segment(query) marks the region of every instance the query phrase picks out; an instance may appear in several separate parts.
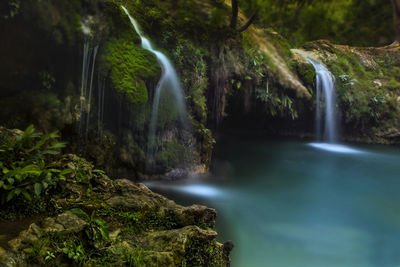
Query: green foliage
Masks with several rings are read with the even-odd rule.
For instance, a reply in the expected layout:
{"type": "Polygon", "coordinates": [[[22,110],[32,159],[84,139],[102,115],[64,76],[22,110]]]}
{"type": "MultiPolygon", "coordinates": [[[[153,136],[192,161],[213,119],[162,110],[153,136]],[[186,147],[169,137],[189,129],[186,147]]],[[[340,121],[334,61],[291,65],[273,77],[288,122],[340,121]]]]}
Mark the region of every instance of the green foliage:
{"type": "Polygon", "coordinates": [[[292,120],[294,120],[298,118],[298,114],[293,105],[293,101],[290,97],[286,95],[278,96],[278,94],[271,92],[267,89],[258,89],[256,90],[257,96],[258,99],[267,104],[267,106],[272,117],[274,117],[279,114],[283,118],[287,112],[290,116],[292,120]]]}
{"type": "Polygon", "coordinates": [[[46,254],[47,254],[45,258],[46,261],[49,261],[55,259],[56,257],[55,253],[50,251],[47,251],[46,254]]]}
{"type": "Polygon", "coordinates": [[[158,164],[167,168],[173,168],[178,166],[179,164],[184,162],[185,151],[185,147],[181,144],[177,142],[163,142],[159,152],[156,155],[156,161],[158,164]]]}
{"type": "Polygon", "coordinates": [[[332,47],[328,49],[337,56],[337,59],[327,62],[328,67],[336,77],[336,82],[338,93],[338,97],[342,112],[343,121],[351,131],[359,131],[366,132],[367,129],[371,130],[381,130],[398,125],[399,111],[397,103],[397,97],[395,93],[398,88],[400,77],[396,70],[398,67],[388,58],[383,58],[380,56],[366,55],[379,64],[376,68],[367,68],[360,64],[358,58],[351,53],[344,53],[332,47]]]}
{"type": "Polygon", "coordinates": [[[258,12],[258,25],[264,27],[271,27],[278,31],[294,45],[298,46],[308,41],[320,39],[328,39],[335,42],[343,43],[360,46],[382,45],[390,43],[393,37],[392,14],[392,9],[390,1],[384,0],[327,0],[304,0],[300,1],[292,0],[240,0],[240,6],[248,15],[257,10],[258,12]]]}
{"type": "Polygon", "coordinates": [[[207,67],[206,58],[208,55],[208,51],[187,40],[182,40],[180,39],[175,49],[174,54],[175,64],[181,71],[181,79],[185,88],[187,88],[187,101],[190,108],[195,119],[205,124],[207,117],[207,109],[206,100],[204,95],[208,86],[207,67]]]}
{"type": "Polygon", "coordinates": [[[57,132],[54,132],[44,135],[36,131],[32,125],[25,130],[23,134],[8,138],[0,147],[0,168],[2,169],[0,180],[0,192],[2,202],[9,201],[15,197],[22,196],[31,201],[33,195],[39,196],[56,187],[59,181],[66,180],[65,176],[72,171],[69,169],[57,169],[53,168],[49,161],[52,157],[58,154],[61,148],[65,147],[65,143],[55,141],[59,136],[57,132]]]}
{"type": "Polygon", "coordinates": [[[89,240],[98,241],[102,242],[103,241],[108,241],[109,239],[109,232],[107,223],[103,220],[99,218],[96,217],[96,214],[94,210],[90,216],[85,212],[82,209],[76,208],[69,210],[69,212],[73,214],[74,214],[83,219],[88,223],[88,226],[85,232],[89,240]]]}
{"type": "Polygon", "coordinates": [[[145,265],[144,260],[145,253],[141,251],[134,250],[134,251],[126,249],[124,249],[123,252],[123,256],[126,260],[128,264],[128,266],[141,267],[146,267],[146,263],[145,265]]]}
{"type": "Polygon", "coordinates": [[[211,19],[210,17],[209,25],[212,25],[213,27],[222,28],[222,27],[226,26],[227,20],[230,14],[229,14],[228,10],[222,7],[214,7],[211,13],[211,19]]]}
{"type": "Polygon", "coordinates": [[[74,262],[78,264],[84,264],[88,259],[88,255],[87,255],[83,246],[80,242],[64,242],[64,247],[62,250],[63,253],[70,259],[74,262]]]}

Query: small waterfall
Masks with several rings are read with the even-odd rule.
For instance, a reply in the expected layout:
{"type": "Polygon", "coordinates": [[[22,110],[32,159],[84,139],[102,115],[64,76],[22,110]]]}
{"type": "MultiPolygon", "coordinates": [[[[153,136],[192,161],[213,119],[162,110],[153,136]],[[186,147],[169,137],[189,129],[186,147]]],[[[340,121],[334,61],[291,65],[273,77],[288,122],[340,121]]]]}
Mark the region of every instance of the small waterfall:
{"type": "Polygon", "coordinates": [[[337,143],[337,134],[338,120],[336,106],[336,97],[335,78],[331,72],[327,69],[325,65],[316,59],[307,54],[300,52],[296,51],[302,56],[310,63],[312,64],[316,72],[316,129],[317,141],[323,141],[331,143],[337,143]],[[324,128],[322,128],[322,121],[324,121],[324,128]],[[323,114],[325,116],[323,119],[323,114]]]}
{"type": "Polygon", "coordinates": [[[91,73],[91,77],[90,82],[89,91],[87,99],[88,99],[87,106],[87,112],[86,129],[86,140],[88,136],[89,125],[90,121],[91,103],[92,99],[93,79],[95,67],[95,64],[98,50],[98,46],[97,46],[94,48],[92,65],[91,73]]]}
{"type": "Polygon", "coordinates": [[[131,16],[128,11],[125,7],[121,6],[123,10],[129,18],[136,32],[141,39],[141,44],[143,48],[149,51],[155,55],[162,69],[162,75],[160,79],[156,88],[154,97],[153,102],[151,119],[149,128],[148,149],[148,155],[152,155],[154,151],[153,143],[152,141],[156,133],[160,100],[162,92],[168,89],[172,90],[173,96],[174,96],[179,113],[179,116],[184,128],[187,129],[187,119],[186,106],[183,91],[179,81],[177,73],[172,64],[166,56],[162,53],[154,49],[151,44],[150,40],[143,36],[139,26],[135,20],[131,16]]]}
{"type": "Polygon", "coordinates": [[[90,120],[91,105],[93,90],[93,81],[95,66],[96,59],[98,50],[98,46],[94,47],[95,48],[90,48],[90,44],[88,40],[84,43],[83,49],[83,53],[82,74],[81,81],[80,104],[80,114],[79,133],[81,137],[84,132],[87,139],[90,120]],[[88,79],[90,74],[90,80],[88,79]]]}
{"type": "Polygon", "coordinates": [[[97,116],[98,120],[98,129],[99,137],[101,137],[103,133],[103,129],[104,113],[104,109],[105,89],[105,79],[104,77],[102,81],[99,75],[98,80],[98,103],[97,101],[98,107],[97,105],[98,112],[97,116]]]}

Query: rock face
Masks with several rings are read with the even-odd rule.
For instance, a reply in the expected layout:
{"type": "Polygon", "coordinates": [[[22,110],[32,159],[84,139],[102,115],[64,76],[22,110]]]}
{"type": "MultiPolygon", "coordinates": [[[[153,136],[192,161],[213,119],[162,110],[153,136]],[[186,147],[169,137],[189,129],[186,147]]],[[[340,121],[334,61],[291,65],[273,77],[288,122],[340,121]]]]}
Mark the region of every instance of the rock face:
{"type": "MultiPolygon", "coordinates": [[[[95,266],[113,265],[117,266],[227,266],[229,262],[229,250],[216,241],[217,234],[213,229],[215,225],[216,215],[215,210],[203,206],[195,205],[188,207],[181,206],[166,198],[151,191],[144,184],[136,184],[128,180],[111,180],[103,174],[92,173],[89,177],[89,171],[93,171],[89,164],[82,173],[87,179],[79,182],[71,178],[63,185],[61,193],[52,197],[52,202],[59,211],[57,215],[42,219],[32,224],[17,237],[8,242],[8,247],[0,248],[0,266],[41,266],[47,264],[61,266],[85,264],[95,266]],[[108,234],[100,235],[101,231],[108,234]]],[[[73,155],[67,155],[59,164],[65,164],[73,168],[81,159],[73,155]]]]}
{"type": "MultiPolygon", "coordinates": [[[[400,50],[396,47],[368,47],[364,48],[336,45],[324,40],[306,43],[302,50],[323,62],[334,75],[336,79],[337,94],[342,125],[342,133],[343,139],[366,142],[383,143],[400,143],[398,132],[400,128],[400,104],[398,100],[400,95],[400,50]]],[[[301,70],[303,80],[309,84],[315,76],[303,66],[301,70]]],[[[311,65],[299,56],[294,56],[297,66],[311,65]]]]}

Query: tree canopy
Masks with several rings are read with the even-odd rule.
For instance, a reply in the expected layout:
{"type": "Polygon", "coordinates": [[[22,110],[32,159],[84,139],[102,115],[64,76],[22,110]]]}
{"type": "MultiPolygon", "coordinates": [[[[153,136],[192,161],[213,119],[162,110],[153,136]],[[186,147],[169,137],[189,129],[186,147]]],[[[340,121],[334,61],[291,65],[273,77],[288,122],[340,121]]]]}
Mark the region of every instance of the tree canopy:
{"type": "Polygon", "coordinates": [[[259,26],[268,27],[272,27],[283,35],[294,45],[300,45],[308,41],[319,39],[328,39],[334,42],[339,43],[360,46],[377,46],[389,44],[395,39],[393,27],[393,11],[391,1],[387,0],[274,0],[239,0],[240,8],[246,12],[249,17],[256,9],[258,12],[258,18],[257,22],[259,26]]]}

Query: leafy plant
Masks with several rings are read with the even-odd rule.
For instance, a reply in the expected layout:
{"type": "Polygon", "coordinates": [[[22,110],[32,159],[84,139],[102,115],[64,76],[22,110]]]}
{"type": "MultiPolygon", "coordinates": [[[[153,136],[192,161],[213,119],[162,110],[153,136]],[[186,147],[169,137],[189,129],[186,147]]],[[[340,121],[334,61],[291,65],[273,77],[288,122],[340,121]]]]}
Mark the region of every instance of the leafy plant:
{"type": "Polygon", "coordinates": [[[108,241],[109,239],[109,232],[107,224],[103,219],[97,218],[94,210],[91,215],[90,217],[86,212],[81,209],[77,208],[75,208],[68,211],[72,213],[83,219],[88,223],[88,226],[85,232],[87,236],[90,240],[97,241],[108,241]]]}
{"type": "Polygon", "coordinates": [[[53,132],[48,134],[43,135],[42,133],[36,132],[34,127],[31,124],[22,135],[18,135],[7,139],[0,146],[0,196],[3,203],[12,199],[17,196],[22,195],[30,201],[34,195],[39,196],[44,193],[46,193],[52,188],[56,187],[59,181],[66,179],[65,175],[69,174],[72,170],[68,169],[57,169],[49,163],[52,158],[59,153],[61,148],[65,147],[66,143],[59,142],[56,140],[59,136],[57,132],[53,132]]]}
{"type": "Polygon", "coordinates": [[[45,258],[46,261],[49,261],[55,259],[55,257],[56,257],[54,252],[47,251],[46,254],[47,254],[45,258]]]}
{"type": "Polygon", "coordinates": [[[77,244],[74,242],[69,242],[71,243],[64,242],[64,247],[62,250],[62,252],[68,256],[68,258],[79,264],[80,264],[84,263],[87,259],[88,257],[85,252],[84,247],[83,248],[82,244],[77,244]]]}

